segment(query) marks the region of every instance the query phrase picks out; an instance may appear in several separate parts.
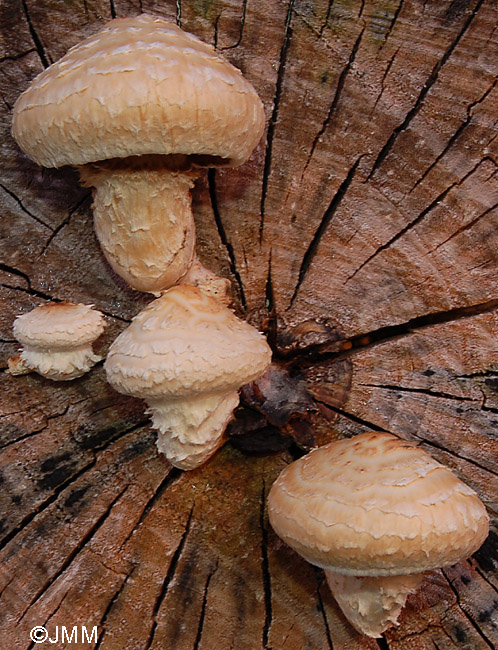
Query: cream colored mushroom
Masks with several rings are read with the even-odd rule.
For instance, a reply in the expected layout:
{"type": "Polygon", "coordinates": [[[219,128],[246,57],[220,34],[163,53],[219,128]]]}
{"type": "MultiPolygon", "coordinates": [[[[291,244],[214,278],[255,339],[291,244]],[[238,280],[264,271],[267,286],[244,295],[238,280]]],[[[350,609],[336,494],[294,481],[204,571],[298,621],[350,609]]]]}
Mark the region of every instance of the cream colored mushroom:
{"type": "Polygon", "coordinates": [[[41,73],[16,102],[13,113],[13,134],[23,151],[37,163],[46,167],[77,166],[84,183],[95,187],[94,206],[95,229],[106,258],[114,270],[136,289],[157,293],[177,283],[187,272],[194,256],[195,238],[190,192],[199,167],[240,165],[248,158],[262,135],[264,124],[263,106],[254,89],[238,70],[216,54],[213,48],[169,22],[144,14],[137,17],[114,19],[96,34],[71,49],[64,57],[41,73]]]}
{"type": "Polygon", "coordinates": [[[9,360],[9,370],[11,374],[18,375],[34,371],[49,379],[57,381],[66,381],[82,376],[102,358],[93,353],[92,344],[102,333],[106,324],[101,312],[94,310],[92,305],[76,304],[65,302],[57,303],[53,302],[38,307],[27,313],[17,317],[13,326],[14,337],[24,346],[22,352],[9,360]]]}
{"type": "Polygon", "coordinates": [[[192,469],[207,460],[225,440],[224,431],[239,401],[238,390],[241,386],[259,377],[270,364],[271,351],[265,339],[255,328],[240,320],[216,299],[189,285],[179,285],[167,291],[134,318],[131,325],[120,334],[110,347],[105,364],[108,382],[119,392],[145,399],[149,407],[153,425],[159,432],[157,446],[173,465],[182,469],[192,469]]]}
{"type": "Polygon", "coordinates": [[[413,444],[387,433],[366,433],[316,449],[287,467],[272,486],[268,499],[269,520],[276,533],[290,546],[311,563],[324,569],[331,591],[345,615],[358,631],[372,637],[380,637],[384,630],[396,623],[409,594],[418,589],[425,571],[453,564],[468,557],[480,547],[488,533],[489,519],[484,506],[475,492],[461,481],[449,470],[413,444]]]}

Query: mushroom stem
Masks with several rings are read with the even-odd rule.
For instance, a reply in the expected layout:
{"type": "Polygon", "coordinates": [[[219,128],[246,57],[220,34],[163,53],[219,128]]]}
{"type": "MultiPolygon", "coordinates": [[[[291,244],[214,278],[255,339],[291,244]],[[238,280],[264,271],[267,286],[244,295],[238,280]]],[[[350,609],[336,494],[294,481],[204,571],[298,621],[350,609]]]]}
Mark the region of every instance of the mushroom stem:
{"type": "Polygon", "coordinates": [[[361,633],[374,638],[380,638],[382,633],[390,626],[397,623],[400,613],[406,602],[408,595],[418,590],[423,578],[423,573],[395,576],[364,577],[339,574],[329,570],[325,570],[326,579],[333,595],[349,622],[361,633]]]}
{"type": "Polygon", "coordinates": [[[195,244],[195,228],[192,214],[190,193],[196,174],[189,171],[172,171],[169,167],[170,162],[166,157],[162,157],[168,164],[158,163],[158,157],[143,156],[137,159],[126,159],[78,167],[84,184],[95,188],[93,208],[95,231],[106,258],[113,270],[135,289],[159,295],[162,291],[176,284],[187,272],[193,260],[195,244]]]}
{"type": "Polygon", "coordinates": [[[103,357],[93,354],[90,342],[76,347],[55,349],[42,349],[25,345],[19,356],[19,362],[13,369],[9,367],[11,374],[26,374],[32,370],[49,379],[63,381],[75,379],[83,375],[91,369],[103,357]],[[26,370],[22,372],[23,366],[26,370]]]}
{"type": "Polygon", "coordinates": [[[157,446],[160,452],[165,454],[169,461],[176,467],[183,469],[193,469],[207,460],[225,441],[224,432],[233,415],[234,410],[239,402],[239,396],[237,390],[228,393],[205,395],[174,400],[168,399],[147,399],[153,425],[159,432],[157,446]]]}

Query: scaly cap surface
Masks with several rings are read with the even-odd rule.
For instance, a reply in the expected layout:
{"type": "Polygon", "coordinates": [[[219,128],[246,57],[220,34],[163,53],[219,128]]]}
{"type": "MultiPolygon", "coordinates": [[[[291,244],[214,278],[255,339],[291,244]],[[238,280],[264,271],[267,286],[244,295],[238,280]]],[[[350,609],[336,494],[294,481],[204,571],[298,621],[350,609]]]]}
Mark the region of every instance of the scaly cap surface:
{"type": "Polygon", "coordinates": [[[479,548],[488,534],[488,518],[485,508],[474,491],[462,482],[449,470],[413,444],[386,433],[366,433],[316,449],[288,466],[273,485],[269,495],[268,508],[270,522],[276,533],[289,545],[311,563],[340,574],[364,576],[409,574],[452,564],[469,556],[479,548]]]}
{"type": "Polygon", "coordinates": [[[224,164],[237,165],[246,160],[261,137],[264,126],[263,106],[253,87],[236,68],[218,56],[213,48],[170,22],[145,14],[136,17],[114,19],[94,35],[69,50],[67,54],[40,74],[15,103],[13,118],[13,135],[24,152],[39,164],[48,167],[85,164],[102,160],[147,154],[180,154],[218,157],[224,159],[224,164]]]}
{"type": "Polygon", "coordinates": [[[271,351],[264,337],[255,328],[239,319],[227,308],[197,288],[189,285],[174,286],[151,304],[134,318],[131,325],[120,334],[110,347],[105,365],[108,381],[119,392],[145,398],[162,397],[180,398],[223,391],[234,391],[261,375],[270,364],[271,351]]]}
{"type": "Polygon", "coordinates": [[[13,327],[14,337],[21,343],[28,346],[54,350],[80,346],[92,342],[102,334],[105,326],[105,322],[102,313],[93,309],[93,305],[77,304],[66,302],[57,303],[53,302],[38,307],[16,318],[13,327]]]}

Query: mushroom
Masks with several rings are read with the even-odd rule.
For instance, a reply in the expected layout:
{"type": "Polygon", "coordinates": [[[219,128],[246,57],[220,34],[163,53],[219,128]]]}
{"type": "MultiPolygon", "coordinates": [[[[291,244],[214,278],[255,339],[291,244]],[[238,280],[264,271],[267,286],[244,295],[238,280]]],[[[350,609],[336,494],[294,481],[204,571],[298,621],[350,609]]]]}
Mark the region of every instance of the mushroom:
{"type": "Polygon", "coordinates": [[[185,284],[199,287],[205,293],[215,298],[224,305],[228,306],[232,300],[231,289],[231,284],[228,279],[220,277],[202,265],[202,263],[195,257],[187,273],[181,280],[181,284],[185,284]]]}
{"type": "Polygon", "coordinates": [[[480,547],[488,533],[489,519],[484,506],[474,491],[461,481],[448,469],[418,447],[391,434],[381,432],[361,434],[351,439],[340,440],[316,449],[285,468],[271,488],[268,499],[269,520],[276,533],[291,547],[311,563],[324,569],[330,589],[345,615],[355,628],[363,634],[377,638],[397,620],[409,594],[415,592],[422,581],[425,571],[450,565],[468,557],[480,547]]]}
{"type": "Polygon", "coordinates": [[[68,302],[52,302],[38,307],[27,313],[19,316],[14,321],[13,330],[14,336],[23,346],[22,352],[9,360],[9,372],[14,375],[20,375],[34,371],[49,379],[57,381],[66,381],[82,376],[102,358],[93,353],[91,345],[102,333],[106,324],[101,312],[93,309],[93,305],[75,304],[68,302]]]}
{"type": "Polygon", "coordinates": [[[172,288],[148,305],[117,338],[110,347],[105,364],[108,382],[119,392],[145,399],[149,407],[153,425],[159,432],[157,446],[173,465],[182,469],[192,469],[207,460],[224,441],[224,431],[239,401],[238,388],[262,375],[271,362],[271,351],[265,339],[255,328],[239,319],[226,307],[213,297],[190,285],[179,285],[172,288]]]}
{"type": "Polygon", "coordinates": [[[238,70],[215,53],[214,49],[172,23],[143,13],[136,17],[115,19],[102,28],[98,33],[70,49],[64,57],[41,73],[18,99],[14,107],[12,132],[21,149],[37,163],[46,167],[77,166],[84,184],[95,187],[93,210],[95,229],[106,258],[113,269],[135,289],[157,294],[180,281],[187,272],[194,258],[195,237],[190,192],[199,167],[240,165],[248,158],[262,135],[264,124],[264,108],[254,89],[238,70]]]}

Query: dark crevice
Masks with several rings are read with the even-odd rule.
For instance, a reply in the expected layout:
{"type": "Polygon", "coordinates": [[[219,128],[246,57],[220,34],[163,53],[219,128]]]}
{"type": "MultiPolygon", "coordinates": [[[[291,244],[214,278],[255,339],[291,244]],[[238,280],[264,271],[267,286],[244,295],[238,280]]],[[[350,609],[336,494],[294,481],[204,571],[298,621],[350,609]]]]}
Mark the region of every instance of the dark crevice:
{"type": "Polygon", "coordinates": [[[348,189],[353,179],[359,164],[364,154],[357,158],[357,159],[338,189],[321,220],[320,224],[315,233],[303,257],[295,289],[290,302],[289,309],[291,308],[297,295],[308,270],[312,262],[321,239],[348,189]]]}
{"type": "Polygon", "coordinates": [[[442,202],[453,188],[462,184],[467,178],[473,174],[479,165],[483,163],[485,158],[476,164],[471,170],[464,175],[462,179],[455,181],[450,185],[433,200],[416,218],[412,220],[389,240],[378,248],[345,280],[344,285],[354,278],[360,271],[380,253],[388,248],[408,232],[418,225],[428,214],[442,202]]]}
{"type": "Polygon", "coordinates": [[[315,400],[319,403],[323,404],[327,408],[361,426],[374,431],[392,433],[395,435],[394,433],[389,431],[385,428],[361,418],[358,415],[350,413],[341,409],[337,407],[320,400],[315,400]]]}
{"type": "Polygon", "coordinates": [[[108,616],[114,605],[127,585],[138,565],[134,565],[131,569],[126,575],[124,579],[110,600],[108,604],[101,617],[99,625],[103,628],[96,645],[94,650],[99,650],[100,647],[105,635],[106,631],[105,626],[108,616]]]}
{"type": "Polygon", "coordinates": [[[480,402],[480,400],[456,395],[424,388],[406,387],[398,385],[384,384],[358,383],[357,385],[368,387],[385,389],[400,392],[419,393],[427,396],[469,403],[473,403],[480,402]]]}
{"type": "Polygon", "coordinates": [[[494,311],[498,308],[498,299],[494,299],[466,307],[460,307],[441,312],[437,312],[413,318],[404,323],[386,326],[370,332],[356,335],[348,339],[349,347],[338,352],[334,341],[334,351],[330,352],[328,348],[328,343],[308,347],[306,358],[296,358],[295,365],[301,364],[306,366],[313,363],[328,361],[332,359],[339,361],[349,357],[358,351],[388,342],[414,333],[418,330],[440,324],[453,322],[462,318],[466,318],[494,311]]]}
{"type": "Polygon", "coordinates": [[[294,4],[294,0],[290,0],[285,23],[285,33],[283,43],[281,49],[274,97],[272,114],[268,125],[265,158],[263,172],[260,209],[260,219],[259,234],[261,243],[263,236],[265,213],[265,206],[269,180],[272,158],[272,152],[275,129],[278,119],[282,89],[288,51],[292,36],[292,30],[290,26],[294,4]]]}
{"type": "Polygon", "coordinates": [[[24,206],[22,202],[16,194],[1,183],[0,186],[19,206],[23,212],[34,220],[38,223],[52,232],[53,232],[53,228],[52,228],[40,218],[35,215],[24,206]]]}
{"type": "Polygon", "coordinates": [[[216,50],[218,49],[218,35],[219,31],[218,27],[219,25],[219,21],[221,17],[221,13],[216,16],[214,23],[213,48],[216,50]]]}
{"type": "Polygon", "coordinates": [[[36,48],[36,50],[43,65],[46,69],[50,66],[51,62],[45,52],[44,48],[31,20],[30,15],[28,9],[26,0],[22,0],[22,5],[25,16],[28,26],[29,31],[36,48]]]}
{"type": "Polygon", "coordinates": [[[261,497],[260,516],[261,542],[261,566],[265,608],[265,618],[262,635],[262,646],[263,650],[272,650],[268,647],[269,635],[272,622],[272,601],[271,574],[269,568],[268,545],[268,532],[265,523],[266,486],[263,480],[261,497]]]}
{"type": "Polygon", "coordinates": [[[391,135],[379,153],[366,180],[370,180],[390,152],[400,133],[407,129],[411,121],[415,117],[424,101],[427,94],[437,80],[441,69],[454,51],[476,15],[484,1],[485,0],[479,0],[462,27],[456,37],[433,68],[426,82],[422,88],[413,106],[407,113],[403,122],[394,129],[391,135]]]}
{"type": "Polygon", "coordinates": [[[331,12],[334,2],[334,0],[329,0],[327,11],[324,21],[319,31],[319,38],[322,38],[323,34],[324,31],[328,24],[329,19],[331,14],[331,12]]]}
{"type": "Polygon", "coordinates": [[[380,48],[380,51],[384,47],[396,23],[402,9],[405,0],[400,0],[399,4],[393,15],[393,17],[387,30],[385,34],[384,39],[380,48]]]}
{"type": "Polygon", "coordinates": [[[275,304],[272,277],[272,261],[271,250],[270,252],[268,266],[268,271],[265,294],[266,308],[268,315],[267,322],[264,329],[268,343],[274,352],[278,352],[277,338],[278,321],[275,304]]]}
{"type": "Polygon", "coordinates": [[[448,152],[452,147],[472,120],[472,112],[475,107],[483,102],[495,87],[498,79],[495,79],[494,83],[484,93],[480,98],[468,106],[466,118],[455,131],[440,154],[436,158],[433,163],[429,166],[413,186],[408,193],[409,194],[414,191],[416,187],[422,183],[432,170],[448,152]]]}
{"type": "MultiPolygon", "coordinates": [[[[68,594],[70,586],[62,598],[52,610],[45,618],[43,625],[44,628],[47,628],[49,622],[58,612],[64,603],[68,594]]],[[[33,650],[38,647],[38,643],[33,642],[28,648],[27,650],[33,650]]]]}
{"type": "Polygon", "coordinates": [[[181,28],[182,26],[182,13],[181,0],[176,0],[176,22],[177,26],[181,28]]]}
{"type": "Polygon", "coordinates": [[[50,236],[44,246],[38,257],[43,256],[53,240],[64,227],[69,224],[71,219],[74,214],[93,193],[90,191],[84,195],[80,201],[71,209],[67,217],[55,228],[53,230],[50,236]]]}
{"type": "MultiPolygon", "coordinates": [[[[70,408],[88,400],[87,396],[85,398],[78,400],[73,403],[67,405],[62,412],[44,416],[45,422],[43,426],[35,430],[20,436],[16,438],[10,439],[4,443],[0,443],[0,450],[40,433],[46,430],[49,426],[49,421],[63,417],[68,413],[70,408]]],[[[12,416],[14,413],[9,413],[4,415],[0,415],[0,418],[12,416]]],[[[18,411],[15,413],[24,412],[22,411],[18,411]]]]}
{"type": "MultiPolygon", "coordinates": [[[[0,270],[5,272],[16,276],[23,279],[27,284],[29,289],[31,289],[31,281],[29,275],[24,272],[0,262],[0,270]]],[[[11,288],[19,288],[17,287],[8,287],[11,288]]]]}
{"type": "Polygon", "coordinates": [[[468,223],[458,229],[448,237],[442,242],[437,245],[431,252],[438,250],[442,246],[455,237],[470,229],[480,220],[485,217],[491,212],[497,208],[498,208],[498,202],[488,208],[482,213],[477,216],[472,220],[468,223]]]}
{"type": "Polygon", "coordinates": [[[472,567],[477,573],[487,584],[490,588],[498,594],[498,589],[496,585],[491,582],[484,572],[484,571],[479,565],[476,559],[476,562],[471,565],[472,567]]]}
{"type": "Polygon", "coordinates": [[[383,634],[380,638],[376,639],[378,646],[381,650],[390,650],[390,648],[386,638],[383,634]]]}
{"type": "Polygon", "coordinates": [[[192,506],[186,524],[184,532],[173,555],[167,572],[158,595],[155,601],[151,616],[152,620],[152,624],[145,650],[148,650],[152,645],[157,625],[157,618],[160,607],[167,593],[171,581],[174,575],[182,552],[189,533],[194,510],[194,506],[192,506]]]}
{"type": "Polygon", "coordinates": [[[322,617],[323,622],[326,634],[327,641],[329,650],[333,650],[333,646],[332,639],[328,622],[323,601],[320,590],[320,584],[317,590],[318,608],[322,617]]]}
{"type": "Polygon", "coordinates": [[[390,71],[395,59],[399,52],[402,46],[399,46],[393,54],[389,61],[388,65],[387,65],[382,78],[380,86],[381,86],[381,91],[376,99],[369,116],[371,120],[385,89],[385,82],[388,75],[390,71]]]}
{"type": "Polygon", "coordinates": [[[132,319],[123,317],[104,310],[102,309],[98,309],[100,310],[102,314],[109,317],[120,321],[126,323],[131,323],[132,319]]]}
{"type": "Polygon", "coordinates": [[[204,624],[206,609],[208,595],[209,585],[212,578],[216,572],[217,568],[216,566],[215,569],[209,573],[206,580],[200,614],[198,626],[197,633],[194,645],[192,650],[198,650],[201,642],[202,635],[204,624]]]}
{"type": "Polygon", "coordinates": [[[243,0],[242,4],[240,24],[240,28],[239,35],[236,42],[232,45],[221,48],[222,51],[237,48],[240,44],[242,40],[245,23],[246,16],[247,2],[249,0],[243,0]]]}
{"type": "Polygon", "coordinates": [[[228,240],[221,218],[217,202],[216,191],[216,171],[213,167],[208,170],[208,178],[209,192],[215,221],[220,238],[227,251],[229,259],[229,264],[231,272],[235,278],[239,289],[241,303],[244,309],[248,306],[247,305],[241,275],[237,269],[236,260],[232,244],[228,240]]]}
{"type": "Polygon", "coordinates": [[[69,485],[74,482],[89,470],[95,466],[97,460],[93,459],[79,470],[69,476],[65,481],[58,485],[52,494],[46,499],[34,510],[24,517],[19,524],[12,529],[0,542],[0,550],[6,547],[18,533],[22,532],[35,518],[56,501],[59,496],[65,489],[69,485]]]}
{"type": "Polygon", "coordinates": [[[346,78],[349,72],[357,54],[364,31],[364,28],[360,33],[354,45],[348,60],[339,77],[335,93],[327,116],[323,123],[321,128],[314,139],[312,145],[306,164],[301,175],[301,182],[304,176],[318,144],[323,135],[329,126],[336,109],[339,102],[346,78]]]}
{"type": "Polygon", "coordinates": [[[458,375],[455,377],[459,379],[462,378],[467,378],[486,377],[495,378],[493,377],[498,377],[498,370],[484,370],[486,371],[481,371],[473,373],[467,374],[458,375]]]}
{"type": "Polygon", "coordinates": [[[9,61],[9,62],[13,62],[18,60],[37,50],[34,48],[30,48],[30,49],[24,52],[14,55],[0,57],[0,64],[9,61]]]}
{"type": "MultiPolygon", "coordinates": [[[[63,481],[56,486],[53,493],[41,503],[31,512],[22,519],[20,523],[11,530],[0,542],[0,551],[4,548],[40,514],[55,502],[64,490],[70,485],[75,482],[88,471],[95,467],[97,460],[97,455],[94,456],[91,461],[70,475],[63,481]]],[[[127,435],[134,433],[134,431],[144,424],[140,423],[121,432],[118,432],[99,446],[92,447],[92,452],[100,452],[105,450],[112,444],[127,435]]]]}
{"type": "Polygon", "coordinates": [[[107,449],[114,443],[128,435],[133,434],[140,429],[150,424],[150,418],[144,418],[144,419],[123,430],[116,430],[110,437],[106,437],[100,444],[90,441],[91,442],[85,441],[75,440],[80,447],[84,449],[88,449],[94,452],[101,452],[107,449]]]}
{"type": "Polygon", "coordinates": [[[470,615],[462,605],[459,592],[455,587],[443,568],[441,571],[448,583],[455,596],[458,605],[460,610],[471,625],[476,631],[480,637],[490,648],[494,649],[495,645],[489,640],[483,632],[481,628],[473,619],[470,615]]]}
{"type": "Polygon", "coordinates": [[[127,484],[112,501],[103,513],[85,535],[81,541],[71,552],[56,572],[38,592],[33,598],[19,619],[19,623],[23,618],[27,611],[41,598],[43,594],[47,592],[51,585],[62,575],[79,553],[83,550],[85,546],[99,530],[108,518],[112,509],[129,487],[127,484]]]}
{"type": "Polygon", "coordinates": [[[487,467],[479,463],[473,459],[461,455],[454,450],[449,449],[446,447],[432,440],[419,436],[415,434],[411,434],[419,440],[421,445],[423,444],[448,454],[452,456],[470,464],[485,472],[494,476],[498,476],[498,473],[487,467]]]}
{"type": "Polygon", "coordinates": [[[143,511],[140,517],[130,532],[121,545],[120,549],[124,548],[131,537],[139,528],[153,507],[174,482],[183,475],[184,472],[176,468],[172,467],[167,476],[163,480],[145,506],[143,511]]]}
{"type": "Polygon", "coordinates": [[[115,7],[114,0],[110,0],[110,8],[111,18],[114,19],[118,16],[117,15],[115,7]]]}
{"type": "MultiPolygon", "coordinates": [[[[17,286],[9,285],[5,283],[0,283],[0,287],[11,290],[24,292],[32,296],[47,300],[58,302],[60,299],[56,299],[45,293],[31,288],[26,288],[17,286]]],[[[4,266],[0,264],[0,267],[4,266]]]]}

